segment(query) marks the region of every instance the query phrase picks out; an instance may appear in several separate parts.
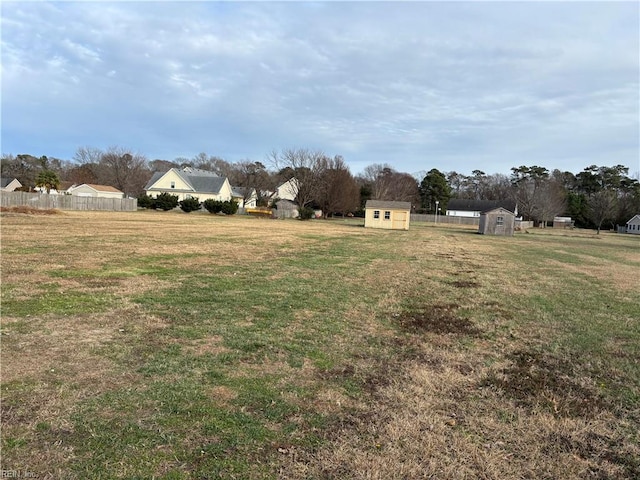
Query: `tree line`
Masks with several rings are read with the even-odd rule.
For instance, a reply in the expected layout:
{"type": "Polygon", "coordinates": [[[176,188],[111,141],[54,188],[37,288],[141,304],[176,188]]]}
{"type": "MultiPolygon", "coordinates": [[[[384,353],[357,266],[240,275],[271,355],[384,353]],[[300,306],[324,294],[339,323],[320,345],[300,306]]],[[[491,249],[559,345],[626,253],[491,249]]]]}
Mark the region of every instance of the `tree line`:
{"type": "Polygon", "coordinates": [[[192,158],[180,157],[173,160],[149,160],[143,155],[122,147],[111,147],[105,150],[92,147],[79,147],[72,160],[25,154],[3,154],[0,160],[1,177],[16,177],[27,191],[35,187],[54,188],[61,182],[113,185],[131,198],[144,195],[144,187],[155,172],[164,172],[172,168],[190,167],[209,171],[229,179],[232,185],[257,192],[259,205],[266,205],[269,200],[268,194],[285,181],[295,178],[296,203],[301,207],[321,209],[325,215],[359,214],[367,199],[410,201],[416,213],[436,213],[436,204],[440,214],[445,214],[450,199],[489,200],[514,200],[518,206],[518,213],[525,219],[544,225],[556,216],[570,216],[577,226],[596,229],[623,224],[640,210],[640,181],[629,176],[628,168],[621,165],[609,166],[589,166],[577,173],[536,166],[512,167],[510,175],[486,173],[476,169],[469,175],[432,169],[423,174],[415,175],[398,171],[388,164],[374,164],[367,166],[361,174],[353,175],[342,155],[329,156],[320,150],[293,148],[270,152],[265,159],[270,168],[260,161],[245,160],[232,162],[202,152],[192,158]]]}

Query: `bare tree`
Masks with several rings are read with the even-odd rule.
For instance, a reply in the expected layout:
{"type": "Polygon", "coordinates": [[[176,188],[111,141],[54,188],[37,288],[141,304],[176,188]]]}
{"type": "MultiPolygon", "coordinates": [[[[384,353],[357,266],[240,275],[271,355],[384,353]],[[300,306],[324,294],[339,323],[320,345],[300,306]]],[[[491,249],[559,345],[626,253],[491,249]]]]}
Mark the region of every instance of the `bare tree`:
{"type": "Polygon", "coordinates": [[[73,158],[75,162],[83,165],[86,164],[98,164],[100,161],[104,153],[103,151],[95,147],[88,146],[84,146],[78,148],[75,153],[73,158]]]}
{"type": "Polygon", "coordinates": [[[198,169],[210,171],[221,177],[230,177],[234,168],[232,164],[221,158],[216,156],[210,156],[203,152],[201,152],[194,157],[192,162],[190,162],[193,167],[198,169]]]}
{"type": "Polygon", "coordinates": [[[562,184],[552,178],[539,185],[538,198],[534,207],[534,217],[540,221],[542,226],[546,226],[548,222],[552,221],[554,217],[561,215],[567,208],[566,191],[562,184]]]}
{"type": "Polygon", "coordinates": [[[264,192],[273,188],[271,177],[264,164],[260,162],[254,162],[246,160],[232,164],[233,168],[229,176],[229,181],[235,186],[243,188],[243,195],[245,203],[250,197],[253,189],[255,189],[259,204],[264,203],[264,192]]]}
{"type": "Polygon", "coordinates": [[[163,160],[161,159],[156,159],[147,163],[152,172],[166,172],[173,168],[179,168],[181,164],[174,161],[163,160]]]}
{"type": "Polygon", "coordinates": [[[615,191],[607,189],[603,189],[591,195],[588,199],[588,215],[595,225],[597,229],[597,234],[599,234],[603,223],[614,218],[616,213],[617,199],[615,191]]]}
{"type": "Polygon", "coordinates": [[[280,152],[274,151],[269,154],[269,158],[277,170],[285,168],[289,168],[292,175],[295,180],[292,184],[292,187],[295,192],[295,201],[301,208],[312,204],[317,197],[320,180],[325,168],[325,155],[322,151],[316,150],[314,151],[297,147],[296,149],[285,149],[280,152]]]}
{"type": "Polygon", "coordinates": [[[363,178],[361,182],[369,187],[372,199],[398,201],[407,201],[415,204],[419,202],[419,190],[417,181],[411,174],[398,172],[387,164],[374,164],[366,167],[363,173],[363,178]]]}
{"type": "Polygon", "coordinates": [[[124,192],[128,196],[139,196],[143,191],[145,184],[149,179],[151,174],[147,167],[147,160],[142,154],[133,154],[127,149],[120,147],[111,147],[101,156],[100,165],[104,167],[106,184],[113,186],[124,192]]]}
{"type": "Polygon", "coordinates": [[[544,195],[543,185],[547,182],[549,175],[547,168],[536,166],[529,167],[523,166],[512,168],[511,182],[513,186],[514,198],[517,202],[518,210],[526,220],[532,220],[538,222],[543,221],[539,216],[540,208],[540,204],[544,195]]]}

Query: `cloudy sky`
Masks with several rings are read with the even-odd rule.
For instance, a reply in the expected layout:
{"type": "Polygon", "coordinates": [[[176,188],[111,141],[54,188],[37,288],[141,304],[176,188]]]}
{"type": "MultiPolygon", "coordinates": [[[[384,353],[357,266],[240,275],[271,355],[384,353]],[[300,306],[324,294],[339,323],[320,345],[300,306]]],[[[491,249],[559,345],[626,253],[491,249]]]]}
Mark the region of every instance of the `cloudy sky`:
{"type": "Polygon", "coordinates": [[[233,162],[246,159],[264,161],[270,151],[301,146],[343,156],[355,174],[374,163],[388,163],[403,172],[415,173],[435,168],[469,174],[473,169],[508,174],[512,166],[536,165],[578,172],[588,165],[626,165],[632,174],[640,171],[639,2],[623,2],[179,2],[1,2],[2,49],[2,152],[71,159],[79,146],[124,146],[151,159],[169,159],[205,152],[233,162]]]}

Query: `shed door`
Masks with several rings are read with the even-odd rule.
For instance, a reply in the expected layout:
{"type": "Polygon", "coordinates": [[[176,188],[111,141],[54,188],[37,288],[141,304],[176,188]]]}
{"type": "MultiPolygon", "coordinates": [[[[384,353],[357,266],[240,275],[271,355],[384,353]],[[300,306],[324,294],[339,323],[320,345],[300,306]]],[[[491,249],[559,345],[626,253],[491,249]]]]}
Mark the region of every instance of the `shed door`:
{"type": "Polygon", "coordinates": [[[392,224],[393,222],[392,228],[395,229],[405,229],[406,227],[405,225],[407,212],[404,212],[400,211],[398,212],[394,212],[393,217],[392,224]]]}

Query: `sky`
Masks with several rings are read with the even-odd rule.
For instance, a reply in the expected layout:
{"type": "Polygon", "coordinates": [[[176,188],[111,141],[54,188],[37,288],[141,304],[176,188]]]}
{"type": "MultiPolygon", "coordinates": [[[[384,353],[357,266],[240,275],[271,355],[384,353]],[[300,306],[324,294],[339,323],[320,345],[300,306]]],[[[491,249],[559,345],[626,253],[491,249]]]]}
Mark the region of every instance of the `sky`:
{"type": "Polygon", "coordinates": [[[248,160],[266,162],[269,152],[292,148],[305,148],[343,157],[355,175],[371,164],[389,164],[396,170],[413,174],[430,170],[510,174],[511,167],[536,165],[578,173],[590,165],[628,167],[630,175],[640,172],[640,1],[619,2],[298,2],[1,2],[1,149],[4,154],[26,153],[71,160],[79,147],[123,147],[152,159],[190,158],[201,152],[233,162],[248,160]]]}

